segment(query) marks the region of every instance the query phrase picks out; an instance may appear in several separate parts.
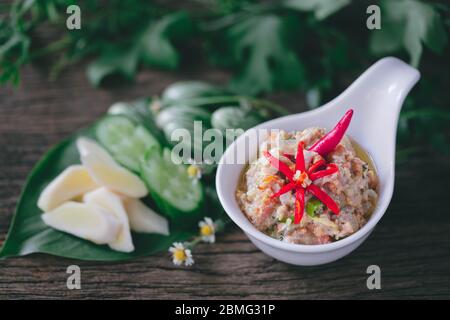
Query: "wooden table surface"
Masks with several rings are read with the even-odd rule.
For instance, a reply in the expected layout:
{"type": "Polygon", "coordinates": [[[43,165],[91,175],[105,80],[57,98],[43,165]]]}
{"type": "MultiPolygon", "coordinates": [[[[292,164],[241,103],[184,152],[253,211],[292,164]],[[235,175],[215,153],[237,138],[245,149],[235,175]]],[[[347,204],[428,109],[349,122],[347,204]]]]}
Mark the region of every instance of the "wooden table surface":
{"type": "MultiPolygon", "coordinates": [[[[174,267],[167,253],[123,263],[98,263],[74,261],[45,255],[36,255],[0,261],[0,299],[47,298],[87,299],[91,298],[184,299],[237,298],[327,299],[334,298],[450,298],[450,210],[446,205],[449,198],[450,157],[424,155],[411,158],[397,167],[395,194],[389,208],[379,225],[363,245],[351,254],[338,262],[316,267],[295,267],[277,261],[260,252],[237,227],[233,226],[212,245],[203,244],[195,247],[196,264],[191,268],[174,267]],[[80,265],[82,274],[82,290],[68,290],[66,286],[66,267],[72,264],[80,265]],[[368,290],[366,284],[368,265],[378,265],[381,269],[381,290],[368,290]]],[[[165,86],[175,81],[185,79],[201,79],[219,83],[226,83],[227,75],[219,71],[203,70],[184,70],[177,74],[152,71],[141,72],[133,86],[111,86],[104,89],[93,89],[86,80],[83,67],[70,69],[55,82],[49,82],[44,71],[37,67],[25,67],[21,86],[16,89],[0,87],[0,245],[4,239],[22,186],[27,175],[36,162],[51,145],[102,115],[111,103],[160,93],[165,86]]],[[[300,94],[279,94],[269,97],[295,111],[304,110],[304,97],[300,94]]]]}

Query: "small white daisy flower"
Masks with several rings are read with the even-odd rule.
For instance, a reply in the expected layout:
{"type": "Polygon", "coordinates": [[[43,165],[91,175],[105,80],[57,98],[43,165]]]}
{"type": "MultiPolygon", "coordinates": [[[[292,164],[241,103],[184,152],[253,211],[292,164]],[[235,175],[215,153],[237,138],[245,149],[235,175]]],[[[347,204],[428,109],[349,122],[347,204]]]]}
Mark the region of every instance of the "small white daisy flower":
{"type": "Polygon", "coordinates": [[[194,261],[192,255],[191,250],[187,249],[183,243],[178,242],[174,242],[172,246],[172,247],[169,248],[169,252],[173,254],[172,255],[173,263],[178,266],[182,265],[183,263],[187,266],[190,266],[194,264],[194,261]]]}
{"type": "Polygon", "coordinates": [[[204,220],[199,222],[200,234],[202,238],[202,241],[209,243],[214,243],[215,241],[215,236],[216,226],[212,219],[208,217],[205,217],[204,220]]]}

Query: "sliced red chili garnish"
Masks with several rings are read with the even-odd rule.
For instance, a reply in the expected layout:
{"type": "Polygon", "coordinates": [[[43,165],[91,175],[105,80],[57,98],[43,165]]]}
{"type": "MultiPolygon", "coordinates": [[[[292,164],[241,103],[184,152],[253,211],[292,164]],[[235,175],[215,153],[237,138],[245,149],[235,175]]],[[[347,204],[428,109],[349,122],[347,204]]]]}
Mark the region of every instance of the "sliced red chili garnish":
{"type": "Polygon", "coordinates": [[[313,184],[312,184],[307,187],[307,190],[310,192],[323,203],[335,214],[338,215],[340,211],[339,207],[338,206],[331,197],[322,190],[317,186],[313,184]]]}
{"type": "Polygon", "coordinates": [[[301,140],[298,144],[296,156],[295,171],[299,170],[303,172],[304,170],[305,172],[305,163],[303,149],[303,144],[304,144],[301,140]]]}
{"type": "Polygon", "coordinates": [[[289,166],[284,163],[277,158],[271,155],[270,152],[266,151],[264,151],[263,154],[274,167],[285,175],[289,180],[293,181],[293,177],[294,173],[292,171],[289,167],[289,166]]]}
{"type": "Polygon", "coordinates": [[[324,157],[329,153],[334,150],[341,140],[350,124],[353,114],[353,109],[349,109],[344,115],[335,127],[329,132],[325,135],[312,146],[308,149],[317,153],[324,157]]]}
{"type": "Polygon", "coordinates": [[[310,174],[314,172],[321,167],[325,165],[326,165],[326,161],[322,159],[319,160],[310,166],[307,173],[310,174]]]}
{"type": "Polygon", "coordinates": [[[332,164],[334,163],[330,164],[323,170],[311,173],[310,175],[309,173],[309,178],[313,181],[317,180],[318,179],[335,173],[339,171],[339,169],[336,164],[332,164]]]}
{"type": "Polygon", "coordinates": [[[294,224],[296,224],[300,223],[304,213],[305,201],[305,189],[301,188],[297,188],[295,194],[295,207],[294,220],[294,224]]]}
{"type": "Polygon", "coordinates": [[[278,197],[290,191],[296,187],[296,184],[293,182],[291,182],[281,187],[279,191],[272,195],[271,198],[278,197]]]}

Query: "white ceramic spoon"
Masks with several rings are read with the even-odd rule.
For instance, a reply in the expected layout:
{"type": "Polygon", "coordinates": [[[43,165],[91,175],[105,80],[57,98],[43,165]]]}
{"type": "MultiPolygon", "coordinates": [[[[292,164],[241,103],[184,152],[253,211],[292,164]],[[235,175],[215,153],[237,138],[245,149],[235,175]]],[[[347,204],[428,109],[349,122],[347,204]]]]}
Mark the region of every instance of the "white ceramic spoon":
{"type": "Polygon", "coordinates": [[[256,246],[268,255],[285,262],[297,265],[317,265],[331,262],[343,257],[355,249],[367,238],[387,209],[393,193],[394,183],[396,134],[398,118],[404,99],[420,77],[420,72],[397,58],[388,57],[380,60],[363,73],[357,80],[338,97],[319,108],[306,112],[283,117],[269,121],[247,131],[227,148],[218,167],[216,178],[216,185],[219,198],[225,210],[230,217],[247,235],[256,246]],[[280,129],[291,131],[317,126],[331,129],[349,108],[354,109],[353,119],[347,133],[369,153],[374,160],[380,182],[379,189],[379,197],[375,210],[366,225],[351,236],[332,243],[320,245],[304,245],[285,243],[270,237],[256,229],[247,219],[240,209],[235,197],[236,188],[243,165],[257,155],[257,144],[248,146],[248,138],[259,129],[280,129]],[[237,155],[244,160],[237,164],[233,160],[237,155]]]}

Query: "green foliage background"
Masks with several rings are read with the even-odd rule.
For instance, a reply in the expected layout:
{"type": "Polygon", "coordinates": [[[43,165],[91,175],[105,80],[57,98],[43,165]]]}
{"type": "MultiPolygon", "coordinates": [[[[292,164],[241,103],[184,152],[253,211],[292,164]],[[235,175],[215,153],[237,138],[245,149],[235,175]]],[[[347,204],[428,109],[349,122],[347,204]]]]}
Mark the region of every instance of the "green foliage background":
{"type": "Polygon", "coordinates": [[[146,67],[176,70],[186,65],[205,60],[212,65],[230,70],[233,76],[229,84],[229,90],[239,93],[258,95],[281,90],[300,90],[304,92],[308,106],[313,108],[336,95],[355,77],[382,55],[397,55],[421,70],[422,78],[418,86],[408,98],[402,112],[399,127],[399,143],[403,148],[399,156],[404,156],[428,144],[440,152],[449,153],[448,134],[450,94],[448,33],[450,24],[450,6],[443,1],[401,0],[358,1],[354,0],[291,0],[269,1],[245,0],[149,1],[141,0],[80,1],[60,0],[15,0],[12,4],[0,5],[0,82],[17,84],[20,79],[20,69],[24,65],[50,56],[55,62],[50,71],[50,77],[55,78],[65,67],[85,59],[92,60],[87,69],[87,77],[93,86],[100,86],[112,76],[119,76],[131,81],[139,70],[146,67]],[[82,14],[82,29],[68,32],[65,25],[66,9],[69,4],[79,4],[82,14]],[[373,3],[381,7],[381,30],[366,29],[367,7],[373,3]],[[35,36],[44,26],[55,31],[55,38],[42,44],[35,40],[35,36]]]}

